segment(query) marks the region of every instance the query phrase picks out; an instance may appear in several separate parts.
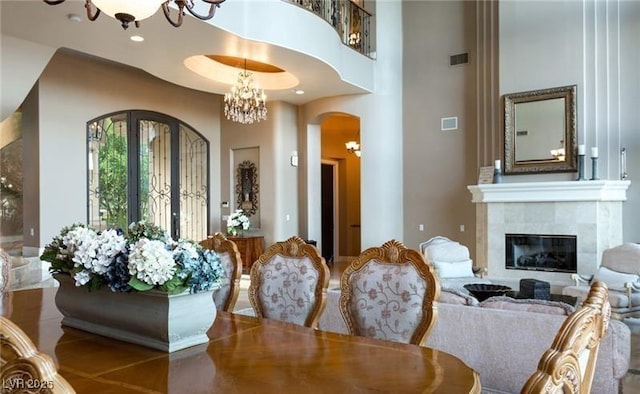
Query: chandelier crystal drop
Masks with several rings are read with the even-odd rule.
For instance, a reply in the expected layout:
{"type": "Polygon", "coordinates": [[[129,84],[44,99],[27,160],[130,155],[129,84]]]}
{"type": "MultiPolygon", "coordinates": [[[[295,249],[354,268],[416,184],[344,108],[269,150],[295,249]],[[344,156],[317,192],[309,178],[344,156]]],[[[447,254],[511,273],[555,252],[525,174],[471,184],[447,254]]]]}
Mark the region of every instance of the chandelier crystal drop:
{"type": "Polygon", "coordinates": [[[238,79],[236,85],[232,87],[231,92],[225,94],[224,99],[225,106],[224,107],[225,116],[229,120],[243,124],[250,124],[267,119],[266,95],[263,91],[256,87],[252,74],[245,69],[239,73],[238,79]]]}

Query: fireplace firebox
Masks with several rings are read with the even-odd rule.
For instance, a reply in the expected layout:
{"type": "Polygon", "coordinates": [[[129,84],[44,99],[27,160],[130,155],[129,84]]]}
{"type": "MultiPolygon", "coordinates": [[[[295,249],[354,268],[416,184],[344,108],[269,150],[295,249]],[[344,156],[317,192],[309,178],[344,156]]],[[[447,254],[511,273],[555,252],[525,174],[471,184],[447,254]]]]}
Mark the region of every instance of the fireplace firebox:
{"type": "Polygon", "coordinates": [[[528,270],[552,272],[577,273],[577,255],[576,251],[577,237],[570,235],[514,234],[505,234],[506,258],[506,269],[528,270]]]}

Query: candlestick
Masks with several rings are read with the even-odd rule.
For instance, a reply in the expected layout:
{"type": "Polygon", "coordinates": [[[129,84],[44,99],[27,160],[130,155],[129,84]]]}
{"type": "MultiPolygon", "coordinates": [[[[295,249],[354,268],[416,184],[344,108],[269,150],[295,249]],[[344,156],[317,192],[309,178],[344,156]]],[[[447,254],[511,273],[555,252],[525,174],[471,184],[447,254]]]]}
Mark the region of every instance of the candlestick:
{"type": "Polygon", "coordinates": [[[586,179],[584,175],[585,169],[585,156],[584,151],[582,154],[578,154],[578,176],[576,180],[579,181],[585,181],[586,179]]]}
{"type": "Polygon", "coordinates": [[[500,167],[501,163],[500,160],[495,160],[494,171],[493,183],[502,183],[502,172],[500,167]]]}
{"type": "Polygon", "coordinates": [[[591,157],[594,158],[598,158],[598,148],[596,147],[592,147],[591,150],[591,157]]]}
{"type": "MultiPolygon", "coordinates": [[[[592,162],[592,176],[591,180],[597,180],[599,179],[598,172],[598,166],[597,161],[598,163],[598,158],[597,156],[591,158],[592,162]]],[[[597,155],[597,150],[596,153],[597,155]]]]}
{"type": "Polygon", "coordinates": [[[578,144],[578,155],[584,155],[586,154],[585,150],[586,152],[585,146],[584,144],[580,144],[579,146],[578,144]]]}

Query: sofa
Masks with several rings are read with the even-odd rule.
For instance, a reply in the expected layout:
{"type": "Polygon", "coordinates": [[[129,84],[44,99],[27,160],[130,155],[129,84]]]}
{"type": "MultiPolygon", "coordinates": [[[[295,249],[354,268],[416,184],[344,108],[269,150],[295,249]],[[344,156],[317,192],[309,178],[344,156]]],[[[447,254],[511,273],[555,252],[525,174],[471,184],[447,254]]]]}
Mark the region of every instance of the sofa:
{"type": "MultiPolygon", "coordinates": [[[[468,299],[458,298],[462,302],[444,303],[445,299],[453,302],[457,299],[455,294],[448,294],[444,291],[439,304],[437,322],[430,335],[426,345],[456,356],[478,372],[481,380],[483,393],[519,393],[529,376],[536,370],[538,362],[543,352],[550,346],[566,316],[572,309],[562,312],[563,307],[553,307],[553,313],[532,312],[545,305],[529,303],[519,300],[520,306],[503,300],[490,299],[479,303],[468,299]],[[505,304],[528,310],[517,310],[501,309],[505,304]]],[[[592,389],[593,394],[603,394],[618,393],[621,378],[625,375],[629,367],[630,349],[630,329],[618,320],[611,320],[608,331],[600,344],[597,364],[592,389]]],[[[322,330],[343,333],[348,332],[339,310],[340,289],[330,289],[327,293],[327,305],[319,321],[318,329],[322,330]]]]}

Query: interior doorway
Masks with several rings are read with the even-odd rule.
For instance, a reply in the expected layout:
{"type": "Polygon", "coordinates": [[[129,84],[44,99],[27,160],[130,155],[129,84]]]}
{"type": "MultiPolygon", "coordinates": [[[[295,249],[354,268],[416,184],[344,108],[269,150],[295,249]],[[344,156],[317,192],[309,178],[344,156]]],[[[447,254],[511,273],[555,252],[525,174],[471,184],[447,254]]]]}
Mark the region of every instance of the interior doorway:
{"type": "Polygon", "coordinates": [[[338,241],[338,233],[337,231],[339,223],[338,212],[338,195],[339,191],[338,184],[338,162],[333,160],[323,160],[321,164],[321,228],[322,239],[321,254],[328,263],[333,263],[338,255],[337,251],[338,241]]]}
{"type": "Polygon", "coordinates": [[[336,261],[347,260],[359,255],[361,242],[360,219],[360,158],[359,153],[349,147],[360,144],[360,119],[349,114],[335,113],[324,118],[321,124],[321,163],[318,174],[321,187],[317,194],[321,209],[319,220],[321,238],[320,249],[327,261],[336,261]]]}

